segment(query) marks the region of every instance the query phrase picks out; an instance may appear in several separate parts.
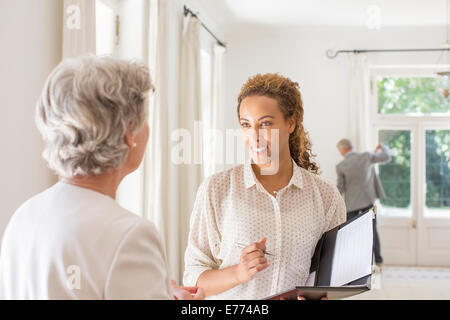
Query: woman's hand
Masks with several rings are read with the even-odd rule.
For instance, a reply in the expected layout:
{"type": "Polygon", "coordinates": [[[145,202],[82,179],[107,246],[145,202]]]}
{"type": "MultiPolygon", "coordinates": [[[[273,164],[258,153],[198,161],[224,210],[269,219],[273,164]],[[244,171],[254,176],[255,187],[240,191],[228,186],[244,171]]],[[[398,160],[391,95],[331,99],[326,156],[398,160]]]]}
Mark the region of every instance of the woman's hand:
{"type": "Polygon", "coordinates": [[[256,242],[244,248],[241,252],[240,263],[237,265],[235,270],[238,283],[244,283],[250,280],[259,272],[263,270],[270,265],[265,257],[266,245],[265,247],[266,238],[262,238],[259,242],[256,242]]]}
{"type": "Polygon", "coordinates": [[[178,286],[174,280],[171,281],[172,284],[173,292],[175,300],[204,300],[205,296],[203,289],[198,287],[182,287],[178,286]]]}

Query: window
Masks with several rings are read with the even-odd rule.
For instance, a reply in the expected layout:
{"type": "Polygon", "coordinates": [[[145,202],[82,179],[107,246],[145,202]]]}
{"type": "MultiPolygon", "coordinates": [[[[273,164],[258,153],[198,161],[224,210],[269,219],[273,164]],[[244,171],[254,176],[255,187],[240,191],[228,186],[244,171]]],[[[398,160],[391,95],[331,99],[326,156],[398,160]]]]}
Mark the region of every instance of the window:
{"type": "Polygon", "coordinates": [[[380,201],[383,206],[396,208],[408,208],[411,203],[411,132],[408,130],[379,130],[379,142],[388,146],[393,153],[392,158],[390,162],[379,167],[379,174],[386,196],[386,197],[380,201]]]}
{"type": "Polygon", "coordinates": [[[450,99],[445,99],[436,89],[436,78],[434,74],[435,67],[399,68],[388,67],[384,68],[373,67],[371,71],[372,101],[372,109],[370,113],[374,130],[375,143],[382,143],[388,146],[392,152],[392,161],[378,166],[379,175],[386,197],[380,200],[380,205],[384,208],[383,213],[389,216],[408,217],[416,216],[419,211],[424,216],[450,217],[450,99]]]}
{"type": "Polygon", "coordinates": [[[427,209],[450,209],[450,130],[426,130],[426,205],[427,209]]]}
{"type": "Polygon", "coordinates": [[[211,51],[202,49],[201,52],[201,94],[203,137],[203,176],[207,177],[214,173],[214,166],[213,159],[215,159],[214,155],[213,138],[210,133],[211,133],[213,119],[212,118],[212,60],[211,51]]]}
{"type": "MultiPolygon", "coordinates": [[[[149,10],[147,1],[141,0],[96,0],[96,53],[99,55],[111,55],[123,59],[132,59],[143,60],[147,55],[148,27],[149,23],[148,18],[149,10]]],[[[120,205],[129,210],[141,216],[144,214],[144,160],[138,169],[124,178],[119,187],[117,194],[117,199],[120,205]]]]}
{"type": "Polygon", "coordinates": [[[450,100],[445,99],[436,88],[436,66],[391,66],[389,67],[371,67],[370,96],[371,100],[369,116],[373,131],[371,131],[373,146],[380,142],[386,144],[393,152],[391,162],[378,165],[378,171],[386,196],[378,202],[380,215],[379,226],[383,255],[386,262],[391,264],[448,265],[450,254],[449,238],[450,226],[450,100]]]}
{"type": "Polygon", "coordinates": [[[214,173],[215,167],[214,161],[215,157],[214,138],[212,134],[213,124],[213,91],[212,93],[213,85],[213,51],[214,39],[202,28],[200,31],[200,48],[201,46],[200,54],[201,88],[201,104],[202,134],[203,138],[202,155],[203,159],[202,164],[203,176],[207,177],[214,173]]]}
{"type": "Polygon", "coordinates": [[[390,76],[386,77],[378,77],[377,81],[378,93],[378,114],[422,114],[445,113],[450,112],[450,102],[441,95],[436,89],[437,81],[435,77],[397,77],[390,76]]]}
{"type": "Polygon", "coordinates": [[[115,53],[116,48],[115,43],[116,21],[116,3],[97,0],[96,3],[96,53],[99,55],[111,55],[115,53]]]}

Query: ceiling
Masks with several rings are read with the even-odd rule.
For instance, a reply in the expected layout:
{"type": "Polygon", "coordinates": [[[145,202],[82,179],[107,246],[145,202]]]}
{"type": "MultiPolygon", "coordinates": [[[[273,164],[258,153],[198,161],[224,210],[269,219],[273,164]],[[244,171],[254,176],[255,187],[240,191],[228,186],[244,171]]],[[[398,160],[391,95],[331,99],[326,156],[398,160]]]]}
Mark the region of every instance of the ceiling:
{"type": "Polygon", "coordinates": [[[214,5],[222,14],[222,19],[230,19],[234,21],[247,23],[281,25],[327,25],[350,26],[367,26],[370,14],[367,10],[369,6],[375,5],[379,8],[380,16],[380,26],[433,26],[446,24],[446,8],[447,0],[214,0],[214,5]]]}

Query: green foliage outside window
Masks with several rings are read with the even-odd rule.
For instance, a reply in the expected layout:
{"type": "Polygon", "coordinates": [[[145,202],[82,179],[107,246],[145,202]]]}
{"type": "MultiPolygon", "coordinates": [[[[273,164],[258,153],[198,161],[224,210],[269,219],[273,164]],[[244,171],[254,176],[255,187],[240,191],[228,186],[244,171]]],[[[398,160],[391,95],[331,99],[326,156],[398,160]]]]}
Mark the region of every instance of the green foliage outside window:
{"type": "Polygon", "coordinates": [[[450,100],[446,99],[436,91],[436,78],[426,77],[409,78],[403,77],[383,77],[378,79],[378,112],[381,114],[414,114],[421,113],[425,114],[438,113],[450,113],[450,100]]]}
{"type": "Polygon", "coordinates": [[[379,133],[379,141],[388,146],[394,153],[390,162],[379,165],[379,174],[386,197],[380,201],[383,206],[401,208],[405,208],[409,207],[411,201],[411,197],[410,193],[411,187],[410,171],[411,167],[411,136],[410,131],[402,130],[403,131],[391,130],[381,130],[379,133]]]}
{"type": "Polygon", "coordinates": [[[427,130],[426,134],[426,206],[429,208],[441,208],[450,209],[450,130],[427,130]]]}
{"type": "MultiPolygon", "coordinates": [[[[378,79],[378,113],[383,114],[415,114],[450,113],[450,100],[444,99],[436,90],[436,78],[415,78],[383,77],[378,79]]],[[[387,197],[381,200],[381,205],[399,208],[408,208],[411,203],[411,133],[407,130],[380,130],[379,135],[379,141],[387,145],[394,153],[391,163],[379,165],[379,172],[381,181],[387,197]]],[[[450,209],[450,130],[426,130],[426,207],[433,208],[450,209]]]]}

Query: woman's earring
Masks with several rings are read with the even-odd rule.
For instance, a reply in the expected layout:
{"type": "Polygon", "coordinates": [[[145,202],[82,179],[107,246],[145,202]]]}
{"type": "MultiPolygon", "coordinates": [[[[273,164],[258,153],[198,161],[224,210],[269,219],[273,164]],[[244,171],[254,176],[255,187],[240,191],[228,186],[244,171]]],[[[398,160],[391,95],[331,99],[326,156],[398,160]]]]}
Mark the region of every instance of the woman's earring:
{"type": "Polygon", "coordinates": [[[134,149],[137,145],[136,141],[133,145],[134,149]]]}

